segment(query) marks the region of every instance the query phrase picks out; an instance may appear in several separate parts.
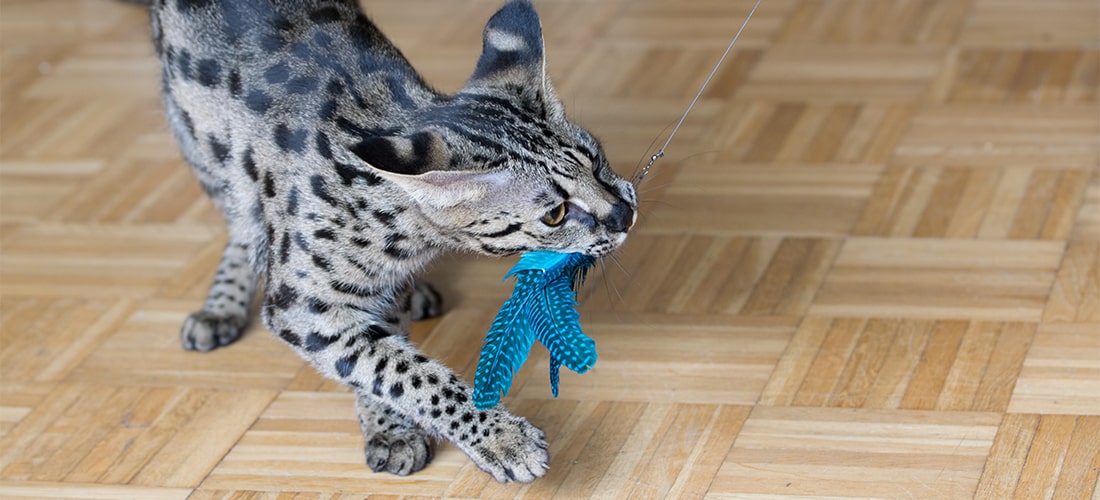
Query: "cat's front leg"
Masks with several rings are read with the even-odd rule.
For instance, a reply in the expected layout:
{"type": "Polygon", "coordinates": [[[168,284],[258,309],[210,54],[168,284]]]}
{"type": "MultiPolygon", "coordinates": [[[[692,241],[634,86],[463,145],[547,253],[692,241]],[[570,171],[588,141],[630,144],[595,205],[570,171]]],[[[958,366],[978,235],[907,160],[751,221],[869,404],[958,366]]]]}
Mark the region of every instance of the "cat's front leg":
{"type": "MultiPolygon", "coordinates": [[[[502,406],[483,411],[475,409],[470,395],[472,389],[445,366],[424,356],[401,335],[388,331],[389,325],[370,323],[345,324],[334,329],[331,322],[319,326],[309,315],[273,313],[269,318],[269,326],[284,340],[291,344],[324,375],[354,387],[364,403],[391,408],[398,414],[428,433],[451,441],[482,469],[501,482],[515,481],[528,482],[544,475],[548,468],[549,456],[544,433],[525,419],[508,413],[502,406]]],[[[330,309],[326,314],[329,318],[349,316],[330,309]]]]}

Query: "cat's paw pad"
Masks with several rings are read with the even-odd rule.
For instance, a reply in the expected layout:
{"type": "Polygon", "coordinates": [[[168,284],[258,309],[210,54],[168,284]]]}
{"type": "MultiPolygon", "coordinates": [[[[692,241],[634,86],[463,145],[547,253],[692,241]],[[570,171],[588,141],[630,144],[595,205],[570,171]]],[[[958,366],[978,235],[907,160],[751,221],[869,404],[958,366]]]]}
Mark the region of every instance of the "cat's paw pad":
{"type": "Polygon", "coordinates": [[[442,313],[442,296],[428,283],[418,279],[414,283],[409,302],[411,318],[414,321],[431,318],[438,316],[442,313]]]}
{"type": "Polygon", "coordinates": [[[227,345],[239,339],[245,328],[246,324],[246,318],[221,316],[205,311],[197,311],[188,316],[180,330],[180,338],[182,347],[186,350],[209,351],[219,347],[227,345]]]}
{"type": "Polygon", "coordinates": [[[548,471],[550,458],[544,432],[521,417],[507,415],[496,424],[486,429],[488,435],[481,435],[482,443],[475,446],[470,456],[479,467],[501,482],[530,482],[544,475],[548,471]]]}
{"type": "Polygon", "coordinates": [[[373,472],[386,472],[402,476],[408,475],[424,468],[433,459],[433,452],[427,437],[421,432],[414,430],[408,430],[400,432],[377,433],[367,440],[365,447],[366,463],[373,472]]]}

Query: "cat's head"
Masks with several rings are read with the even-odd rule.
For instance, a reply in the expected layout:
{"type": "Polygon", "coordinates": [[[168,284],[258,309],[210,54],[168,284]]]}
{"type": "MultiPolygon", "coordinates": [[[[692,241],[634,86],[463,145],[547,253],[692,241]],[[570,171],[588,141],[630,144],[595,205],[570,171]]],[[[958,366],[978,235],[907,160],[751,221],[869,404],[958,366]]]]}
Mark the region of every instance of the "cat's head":
{"type": "Polygon", "coordinates": [[[579,252],[598,257],[619,248],[636,219],[637,198],[633,185],[612,171],[600,144],[591,134],[568,119],[546,75],[543,41],[538,17],[529,1],[515,0],[501,8],[485,26],[483,52],[467,85],[442,105],[423,112],[401,136],[369,138],[355,152],[386,179],[399,185],[429,222],[455,246],[481,253],[500,255],[536,250],[579,252]]]}

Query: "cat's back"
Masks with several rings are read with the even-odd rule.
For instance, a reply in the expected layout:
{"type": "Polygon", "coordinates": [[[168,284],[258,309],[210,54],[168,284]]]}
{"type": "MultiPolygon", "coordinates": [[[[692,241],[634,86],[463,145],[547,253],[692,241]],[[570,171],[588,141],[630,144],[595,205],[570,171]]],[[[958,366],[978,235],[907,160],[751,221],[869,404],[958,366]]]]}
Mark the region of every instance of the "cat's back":
{"type": "Polygon", "coordinates": [[[316,107],[325,94],[356,92],[364,95],[356,100],[359,106],[384,114],[390,110],[385,99],[369,99],[378,93],[372,87],[393,87],[395,82],[420,97],[431,98],[431,92],[401,54],[361,11],[354,0],[156,0],[152,7],[153,39],[164,68],[165,94],[180,94],[179,87],[197,87],[183,93],[202,94],[203,89],[217,91],[219,98],[230,97],[241,101],[254,112],[264,114],[275,106],[296,113],[302,106],[316,107]]]}

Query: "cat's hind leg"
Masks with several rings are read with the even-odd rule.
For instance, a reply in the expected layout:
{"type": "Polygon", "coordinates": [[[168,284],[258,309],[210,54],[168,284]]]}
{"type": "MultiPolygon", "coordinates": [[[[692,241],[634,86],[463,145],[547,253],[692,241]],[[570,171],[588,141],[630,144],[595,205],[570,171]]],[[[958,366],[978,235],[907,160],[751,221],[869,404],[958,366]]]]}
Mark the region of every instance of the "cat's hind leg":
{"type": "Polygon", "coordinates": [[[373,401],[370,397],[359,394],[355,403],[361,430],[364,438],[366,463],[373,472],[386,472],[403,476],[419,471],[429,464],[434,455],[430,440],[426,433],[414,423],[398,414],[390,408],[373,401]]]}
{"type": "Polygon", "coordinates": [[[239,338],[247,326],[249,313],[249,308],[257,283],[256,276],[249,262],[249,248],[247,243],[231,240],[226,247],[222,258],[202,309],[189,315],[181,328],[180,337],[182,347],[187,350],[207,351],[230,344],[239,338]]]}
{"type": "Polygon", "coordinates": [[[433,286],[420,278],[416,278],[409,290],[408,309],[411,320],[415,321],[432,318],[442,314],[442,296],[435,290],[433,286]]]}

